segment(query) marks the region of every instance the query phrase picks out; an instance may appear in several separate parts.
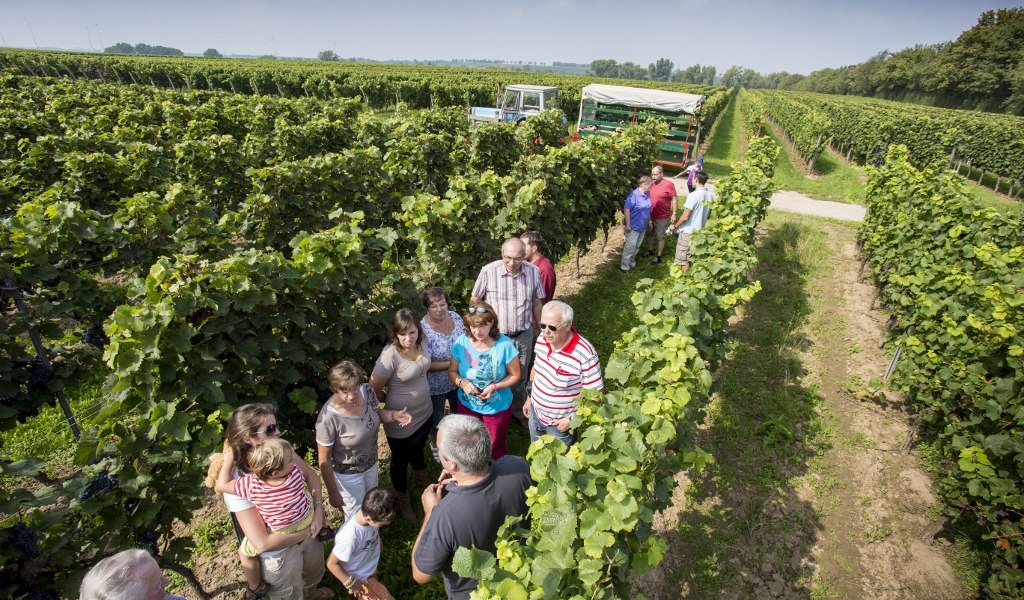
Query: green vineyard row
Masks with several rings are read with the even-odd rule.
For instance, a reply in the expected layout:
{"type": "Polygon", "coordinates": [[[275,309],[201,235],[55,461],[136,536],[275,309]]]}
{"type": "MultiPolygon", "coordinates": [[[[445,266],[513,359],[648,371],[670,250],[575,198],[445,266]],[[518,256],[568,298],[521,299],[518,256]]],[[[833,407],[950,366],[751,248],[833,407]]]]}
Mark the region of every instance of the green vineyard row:
{"type": "Polygon", "coordinates": [[[403,103],[412,108],[432,108],[448,106],[493,106],[504,85],[519,83],[558,86],[561,109],[573,123],[578,115],[582,87],[590,83],[635,86],[706,95],[710,100],[700,116],[710,124],[729,101],[727,90],[721,87],[656,81],[611,79],[552,74],[380,63],[187,58],[124,56],[3,49],[0,53],[0,66],[24,75],[94,79],[113,83],[146,85],[183,90],[227,91],[231,93],[327,99],[357,97],[373,108],[390,107],[403,103]]]}
{"type": "Polygon", "coordinates": [[[766,105],[766,109],[797,142],[802,155],[806,158],[805,149],[810,138],[821,135],[848,158],[863,164],[881,159],[890,145],[902,144],[909,149],[912,162],[917,166],[931,165],[956,166],[960,163],[1007,178],[1016,184],[1024,180],[1024,118],[1010,115],[947,109],[877,99],[772,90],[752,90],[748,96],[758,96],[766,105]]]}
{"type": "Polygon", "coordinates": [[[890,343],[903,351],[890,387],[903,391],[920,416],[925,439],[936,445],[941,457],[938,485],[952,517],[979,522],[990,545],[992,565],[985,589],[986,597],[1019,599],[1024,591],[1024,342],[1024,218],[1000,216],[994,209],[979,209],[953,172],[929,166],[920,172],[910,164],[908,148],[898,144],[890,148],[883,167],[872,171],[867,191],[868,213],[858,235],[867,261],[880,290],[880,300],[892,314],[890,343]]]}

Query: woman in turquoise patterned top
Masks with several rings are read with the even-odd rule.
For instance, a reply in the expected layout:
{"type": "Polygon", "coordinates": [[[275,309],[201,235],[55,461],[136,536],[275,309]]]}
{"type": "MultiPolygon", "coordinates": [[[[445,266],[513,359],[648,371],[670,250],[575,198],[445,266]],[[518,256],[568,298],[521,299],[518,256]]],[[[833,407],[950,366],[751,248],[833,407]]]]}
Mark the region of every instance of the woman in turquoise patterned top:
{"type": "Polygon", "coordinates": [[[517,349],[510,339],[499,331],[496,313],[490,305],[484,302],[472,303],[463,318],[467,333],[459,337],[454,344],[449,369],[449,379],[457,386],[459,399],[458,413],[481,418],[491,437],[492,459],[496,459],[507,454],[507,432],[511,419],[512,387],[520,380],[521,375],[517,349]]]}

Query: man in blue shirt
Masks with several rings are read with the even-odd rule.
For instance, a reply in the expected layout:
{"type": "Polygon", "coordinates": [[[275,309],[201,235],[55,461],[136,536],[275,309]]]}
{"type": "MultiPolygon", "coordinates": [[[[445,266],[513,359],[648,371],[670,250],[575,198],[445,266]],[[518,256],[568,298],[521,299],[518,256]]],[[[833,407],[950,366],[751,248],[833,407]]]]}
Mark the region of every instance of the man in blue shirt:
{"type": "Polygon", "coordinates": [[[620,266],[621,271],[627,272],[636,265],[636,258],[643,240],[650,218],[652,206],[649,193],[653,181],[650,176],[644,175],[639,178],[637,187],[627,198],[623,208],[625,241],[620,266]]]}

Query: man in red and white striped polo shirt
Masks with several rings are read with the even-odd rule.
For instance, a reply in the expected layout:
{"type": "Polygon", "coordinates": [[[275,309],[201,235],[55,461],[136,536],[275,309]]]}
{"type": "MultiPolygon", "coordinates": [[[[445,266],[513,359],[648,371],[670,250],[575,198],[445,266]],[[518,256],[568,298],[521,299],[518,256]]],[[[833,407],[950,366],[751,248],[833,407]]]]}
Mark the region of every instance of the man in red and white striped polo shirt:
{"type": "Polygon", "coordinates": [[[542,435],[552,435],[569,446],[576,440],[570,429],[570,422],[578,407],[578,399],[582,389],[603,390],[603,381],[599,359],[593,346],[573,328],[573,309],[562,301],[551,301],[543,307],[540,325],[541,335],[534,348],[534,363],[530,378],[532,390],[524,403],[523,414],[529,418],[529,431],[532,443],[542,435]]]}

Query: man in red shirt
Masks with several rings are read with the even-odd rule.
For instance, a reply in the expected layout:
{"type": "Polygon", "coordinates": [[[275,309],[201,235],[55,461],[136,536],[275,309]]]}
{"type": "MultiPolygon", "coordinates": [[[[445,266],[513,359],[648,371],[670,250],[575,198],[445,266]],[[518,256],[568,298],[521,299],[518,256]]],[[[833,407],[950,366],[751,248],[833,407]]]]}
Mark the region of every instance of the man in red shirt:
{"type": "Polygon", "coordinates": [[[553,299],[556,285],[556,277],[554,269],[551,262],[543,253],[543,246],[544,240],[539,231],[529,231],[522,234],[520,237],[525,246],[525,259],[540,269],[541,280],[545,295],[543,301],[544,305],[553,299]]]}
{"type": "Polygon", "coordinates": [[[664,250],[667,226],[670,220],[676,211],[676,190],[672,182],[663,177],[663,168],[659,165],[654,165],[651,172],[652,184],[649,194],[652,205],[650,226],[653,227],[654,236],[647,236],[647,255],[653,254],[653,240],[657,238],[657,254],[653,260],[654,264],[662,262],[662,255],[664,250]]]}

